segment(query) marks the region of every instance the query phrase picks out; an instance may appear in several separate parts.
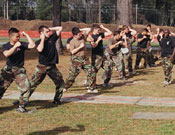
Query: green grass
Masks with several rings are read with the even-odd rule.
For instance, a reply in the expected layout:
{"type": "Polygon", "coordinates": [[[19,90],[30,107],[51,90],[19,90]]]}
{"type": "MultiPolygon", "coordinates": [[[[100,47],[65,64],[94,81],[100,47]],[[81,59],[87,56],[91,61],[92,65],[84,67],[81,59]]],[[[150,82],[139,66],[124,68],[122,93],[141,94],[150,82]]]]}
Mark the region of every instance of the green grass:
{"type": "Polygon", "coordinates": [[[60,106],[55,106],[49,101],[34,101],[29,105],[28,109],[32,109],[36,108],[38,110],[31,114],[21,114],[16,112],[15,107],[11,105],[12,100],[7,100],[3,99],[0,103],[0,134],[5,135],[56,135],[60,134],[65,135],[149,135],[173,135],[175,127],[175,121],[171,120],[134,120],[130,117],[136,112],[174,112],[175,108],[153,107],[129,106],[129,105],[95,104],[91,104],[67,103],[60,106]]]}

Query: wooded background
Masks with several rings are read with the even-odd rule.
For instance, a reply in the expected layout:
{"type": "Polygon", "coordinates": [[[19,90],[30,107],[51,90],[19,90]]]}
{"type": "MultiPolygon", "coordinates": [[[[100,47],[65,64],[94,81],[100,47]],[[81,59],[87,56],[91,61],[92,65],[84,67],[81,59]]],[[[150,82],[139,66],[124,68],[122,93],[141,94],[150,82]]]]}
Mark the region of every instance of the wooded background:
{"type": "Polygon", "coordinates": [[[100,22],[105,23],[112,23],[116,24],[121,23],[125,23],[143,24],[150,23],[158,25],[162,25],[175,26],[175,0],[0,0],[0,16],[12,20],[26,20],[24,19],[31,20],[37,19],[46,20],[53,20],[54,16],[54,10],[61,11],[61,21],[72,21],[88,23],[96,23],[100,22]],[[57,9],[57,5],[61,8],[61,10],[57,9]],[[60,3],[55,6],[54,2],[60,3]]]}

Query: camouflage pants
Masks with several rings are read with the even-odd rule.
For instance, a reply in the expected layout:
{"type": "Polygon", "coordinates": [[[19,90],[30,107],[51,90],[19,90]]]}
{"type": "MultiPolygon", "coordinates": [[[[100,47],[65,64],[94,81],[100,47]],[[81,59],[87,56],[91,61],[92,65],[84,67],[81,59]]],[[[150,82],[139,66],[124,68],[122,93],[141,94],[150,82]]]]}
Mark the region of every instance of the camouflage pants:
{"type": "Polygon", "coordinates": [[[102,79],[104,79],[104,84],[108,84],[111,78],[112,72],[112,62],[110,58],[110,55],[106,54],[105,56],[104,54],[103,68],[104,70],[102,79]]]}
{"type": "Polygon", "coordinates": [[[21,106],[24,106],[27,101],[28,103],[28,98],[25,97],[29,91],[30,87],[30,84],[28,78],[26,74],[26,71],[24,67],[10,67],[6,65],[3,69],[2,67],[1,74],[1,78],[0,76],[1,84],[2,84],[0,88],[0,98],[4,97],[3,96],[3,95],[7,89],[13,81],[14,79],[16,83],[18,87],[18,88],[20,91],[20,97],[19,101],[21,106]]]}
{"type": "Polygon", "coordinates": [[[63,92],[64,85],[64,81],[62,75],[56,66],[57,65],[49,65],[49,66],[41,64],[38,64],[36,67],[35,72],[33,74],[30,82],[31,86],[29,97],[30,97],[36,88],[44,79],[47,74],[52,80],[56,86],[56,92],[54,98],[54,100],[58,100],[58,99],[60,100],[62,96],[63,92]]]}
{"type": "Polygon", "coordinates": [[[133,71],[132,64],[132,55],[129,53],[123,55],[124,57],[125,64],[126,70],[127,68],[129,72],[132,72],[133,71]]]}
{"type": "Polygon", "coordinates": [[[119,73],[120,78],[121,77],[125,77],[125,67],[122,53],[120,52],[118,52],[117,55],[112,55],[111,58],[112,61],[115,65],[119,73]]]}
{"type": "Polygon", "coordinates": [[[72,62],[70,68],[69,76],[66,81],[65,84],[65,88],[67,89],[71,87],[75,81],[76,78],[80,72],[80,69],[83,69],[87,74],[87,79],[88,87],[92,88],[92,90],[95,86],[95,82],[96,74],[94,70],[94,69],[90,63],[89,59],[85,57],[84,59],[84,57],[72,56],[72,62]]]}
{"type": "Polygon", "coordinates": [[[169,82],[170,80],[171,82],[171,78],[173,66],[172,62],[171,62],[169,57],[164,57],[162,60],[162,65],[165,77],[165,81],[169,82]]]}
{"type": "MultiPolygon", "coordinates": [[[[112,75],[110,75],[112,71],[111,67],[109,66],[110,64],[107,59],[106,56],[94,55],[91,56],[92,66],[94,67],[96,74],[98,72],[100,68],[103,68],[104,72],[103,70],[103,77],[102,78],[104,79],[104,83],[108,84],[107,83],[109,82],[111,77],[110,76],[112,75]]],[[[96,82],[96,77],[95,79],[95,84],[96,82]]]]}
{"type": "Polygon", "coordinates": [[[152,49],[149,53],[148,51],[148,62],[149,66],[153,66],[151,65],[155,64],[154,59],[154,55],[152,49]]]}
{"type": "Polygon", "coordinates": [[[148,64],[148,53],[147,48],[137,48],[136,62],[135,66],[136,70],[139,66],[141,59],[144,58],[144,66],[145,68],[148,64]]]}

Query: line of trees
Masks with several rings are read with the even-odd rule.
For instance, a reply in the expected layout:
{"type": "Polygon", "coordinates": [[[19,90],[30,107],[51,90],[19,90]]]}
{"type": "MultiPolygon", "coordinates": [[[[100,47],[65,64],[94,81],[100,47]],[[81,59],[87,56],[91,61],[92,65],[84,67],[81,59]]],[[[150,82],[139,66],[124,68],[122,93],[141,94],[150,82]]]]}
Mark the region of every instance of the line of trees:
{"type": "MultiPolygon", "coordinates": [[[[129,11],[129,15],[133,23],[139,22],[140,24],[145,23],[153,23],[159,25],[168,25],[175,26],[175,0],[61,0],[62,5],[61,7],[62,21],[72,21],[90,23],[100,22],[107,23],[118,23],[119,16],[119,12],[123,14],[129,11]],[[138,19],[136,22],[136,11],[135,6],[138,5],[138,11],[137,9],[138,19]],[[129,10],[125,7],[130,6],[129,10]],[[123,2],[124,6],[121,6],[123,2]],[[131,11],[133,8],[133,12],[131,11]]],[[[0,16],[4,16],[7,17],[7,12],[3,12],[8,8],[9,19],[13,20],[24,19],[32,20],[35,19],[48,20],[52,20],[53,16],[52,12],[53,4],[51,3],[55,0],[1,0],[0,3],[1,7],[0,8],[0,16]]],[[[128,15],[123,15],[126,16],[128,15]]]]}

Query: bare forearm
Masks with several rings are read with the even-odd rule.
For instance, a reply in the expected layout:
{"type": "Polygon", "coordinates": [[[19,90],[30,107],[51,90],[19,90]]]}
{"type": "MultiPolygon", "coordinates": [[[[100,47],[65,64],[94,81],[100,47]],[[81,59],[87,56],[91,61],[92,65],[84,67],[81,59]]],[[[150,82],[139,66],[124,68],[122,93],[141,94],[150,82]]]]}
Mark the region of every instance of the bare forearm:
{"type": "Polygon", "coordinates": [[[15,52],[16,48],[14,45],[12,48],[3,52],[4,56],[7,57],[11,56],[14,52],[15,52]]]}
{"type": "Polygon", "coordinates": [[[62,30],[62,26],[56,26],[58,27],[54,27],[48,28],[52,31],[56,31],[57,36],[59,36],[62,30]]]}
{"type": "Polygon", "coordinates": [[[91,28],[83,28],[79,30],[81,31],[85,31],[85,34],[88,34],[91,30],[91,28]]]}
{"type": "Polygon", "coordinates": [[[106,35],[104,36],[108,36],[112,34],[112,31],[111,31],[107,28],[104,27],[103,29],[107,32],[103,33],[106,35]]]}
{"type": "Polygon", "coordinates": [[[37,48],[38,52],[42,52],[44,48],[44,39],[41,39],[40,43],[37,48]]]}
{"type": "Polygon", "coordinates": [[[58,31],[62,30],[62,26],[57,26],[55,27],[50,27],[49,29],[52,31],[58,31]]]}
{"type": "Polygon", "coordinates": [[[35,48],[35,43],[34,42],[29,35],[26,35],[26,37],[29,43],[28,48],[30,49],[35,48]]]}
{"type": "Polygon", "coordinates": [[[73,55],[77,53],[80,49],[83,49],[79,47],[77,48],[72,50],[71,53],[73,55]]]}
{"type": "Polygon", "coordinates": [[[136,35],[137,31],[133,29],[130,29],[131,33],[131,35],[134,35],[132,36],[136,35]]]}

